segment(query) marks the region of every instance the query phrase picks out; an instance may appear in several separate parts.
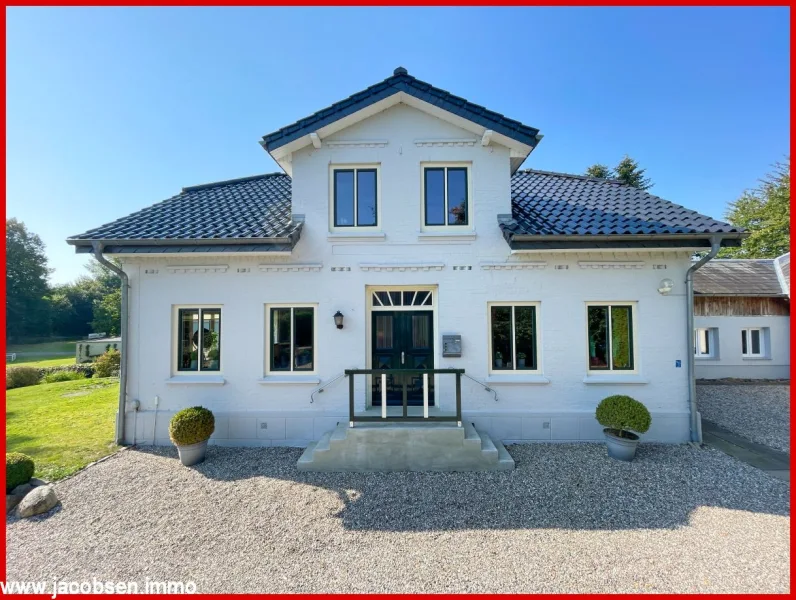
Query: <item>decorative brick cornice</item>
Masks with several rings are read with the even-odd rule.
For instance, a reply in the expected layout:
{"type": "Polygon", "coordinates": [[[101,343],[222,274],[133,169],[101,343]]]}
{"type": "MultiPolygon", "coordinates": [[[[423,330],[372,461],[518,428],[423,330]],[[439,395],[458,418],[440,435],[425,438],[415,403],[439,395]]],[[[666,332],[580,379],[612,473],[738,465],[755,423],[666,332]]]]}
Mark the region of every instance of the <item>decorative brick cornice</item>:
{"type": "Polygon", "coordinates": [[[386,140],[338,140],[334,141],[324,141],[323,144],[330,148],[382,148],[387,146],[389,142],[386,140]]]}
{"type": "Polygon", "coordinates": [[[475,138],[463,138],[461,139],[433,139],[415,140],[414,143],[417,147],[459,147],[474,146],[477,141],[475,138]]]}
{"type": "Polygon", "coordinates": [[[542,261],[525,261],[521,262],[482,262],[480,266],[484,270],[540,270],[546,268],[548,262],[542,261]]]}
{"type": "Polygon", "coordinates": [[[269,264],[260,264],[258,269],[262,272],[320,272],[322,268],[322,263],[271,263],[269,264]]]}
{"type": "Polygon", "coordinates": [[[229,269],[228,265],[167,265],[166,270],[170,273],[178,274],[199,273],[224,273],[229,269]]]}
{"type": "Polygon", "coordinates": [[[386,272],[405,271],[441,271],[445,267],[445,263],[360,263],[359,266],[362,271],[382,271],[386,272]]]}
{"type": "Polygon", "coordinates": [[[579,261],[578,264],[581,269],[642,269],[645,265],[645,261],[579,261]]]}

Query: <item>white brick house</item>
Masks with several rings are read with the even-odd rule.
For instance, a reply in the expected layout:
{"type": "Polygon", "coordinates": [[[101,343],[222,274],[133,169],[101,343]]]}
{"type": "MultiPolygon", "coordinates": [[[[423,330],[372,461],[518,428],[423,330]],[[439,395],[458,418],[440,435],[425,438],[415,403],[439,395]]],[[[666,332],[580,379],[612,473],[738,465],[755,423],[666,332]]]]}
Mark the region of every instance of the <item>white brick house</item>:
{"type": "MultiPolygon", "coordinates": [[[[518,169],[542,138],[538,131],[432,87],[396,68],[394,75],[354,96],[263,138],[262,145],[286,172],[192,187],[157,205],[67,240],[79,251],[118,259],[129,279],[127,381],[124,393],[124,442],[167,444],[169,416],[176,410],[201,403],[217,415],[214,443],[232,445],[306,445],[349,417],[349,385],[344,369],[465,369],[460,388],[463,418],[501,441],[602,439],[593,411],[600,398],[617,393],[630,394],[650,407],[654,424],[644,439],[681,443],[697,434],[690,432],[688,301],[685,282],[693,250],[709,250],[712,244],[737,245],[742,234],[729,226],[618,182],[518,169]]],[[[454,376],[433,374],[428,388],[432,414],[452,414],[455,400],[454,376]]],[[[423,379],[397,374],[388,381],[387,404],[401,404],[405,379],[409,404],[423,404],[423,379]]],[[[381,406],[381,382],[354,376],[355,412],[381,406]]]]}

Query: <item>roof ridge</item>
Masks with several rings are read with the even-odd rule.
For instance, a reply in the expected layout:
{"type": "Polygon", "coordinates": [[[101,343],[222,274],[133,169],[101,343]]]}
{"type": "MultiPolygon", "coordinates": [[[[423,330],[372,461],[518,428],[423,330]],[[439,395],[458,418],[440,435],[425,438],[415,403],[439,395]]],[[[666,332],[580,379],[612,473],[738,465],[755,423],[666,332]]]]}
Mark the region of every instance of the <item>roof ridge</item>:
{"type": "Polygon", "coordinates": [[[289,177],[285,174],[280,172],[271,172],[273,173],[268,173],[214,182],[183,187],[181,193],[196,191],[240,183],[262,179],[276,176],[289,177]]]}
{"type": "Polygon", "coordinates": [[[520,173],[524,172],[572,178],[584,180],[591,180],[599,182],[604,182],[619,185],[630,185],[616,178],[601,178],[592,176],[560,172],[554,172],[527,168],[529,169],[521,169],[516,172],[520,173]]]}

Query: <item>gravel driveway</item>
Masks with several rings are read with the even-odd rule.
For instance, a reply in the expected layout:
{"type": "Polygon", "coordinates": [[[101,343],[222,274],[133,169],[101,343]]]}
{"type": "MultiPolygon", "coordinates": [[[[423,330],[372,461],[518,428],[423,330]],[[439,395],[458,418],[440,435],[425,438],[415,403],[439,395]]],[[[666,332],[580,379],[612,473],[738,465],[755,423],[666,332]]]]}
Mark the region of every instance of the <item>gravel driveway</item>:
{"type": "Polygon", "coordinates": [[[207,462],[194,468],[181,467],[172,448],[128,449],[56,485],[64,506],[45,516],[22,522],[9,518],[7,533],[8,580],[139,581],[151,580],[194,581],[198,592],[786,592],[789,588],[789,485],[714,450],[677,446],[643,445],[634,464],[608,460],[603,444],[539,444],[508,447],[517,462],[516,471],[488,473],[300,474],[294,466],[302,450],[283,448],[233,449],[210,447],[207,462]]]}
{"type": "Polygon", "coordinates": [[[790,386],[772,384],[762,385],[698,384],[697,389],[697,397],[698,409],[704,418],[714,422],[739,435],[751,440],[785,452],[790,452],[790,434],[789,430],[790,414],[790,386]]]}

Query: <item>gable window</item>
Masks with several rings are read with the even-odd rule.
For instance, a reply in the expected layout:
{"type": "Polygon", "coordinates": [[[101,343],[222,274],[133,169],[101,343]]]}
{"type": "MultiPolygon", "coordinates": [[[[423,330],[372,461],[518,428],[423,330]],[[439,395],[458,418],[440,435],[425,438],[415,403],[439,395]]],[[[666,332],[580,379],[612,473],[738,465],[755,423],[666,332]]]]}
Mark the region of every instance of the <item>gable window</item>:
{"type": "Polygon", "coordinates": [[[299,305],[293,306],[267,306],[268,324],[268,372],[296,372],[311,373],[315,371],[315,306],[299,305]]]}
{"type": "Polygon", "coordinates": [[[376,168],[336,168],[332,170],[333,182],[333,227],[376,227],[378,223],[377,172],[376,168]]]}
{"type": "Polygon", "coordinates": [[[494,303],[489,305],[490,341],[490,372],[526,372],[538,370],[538,352],[537,315],[538,303],[518,303],[514,304],[494,303]]]}
{"type": "Polygon", "coordinates": [[[470,221],[469,208],[468,167],[463,166],[425,166],[423,170],[423,217],[425,226],[468,226],[470,221]]]}
{"type": "Polygon", "coordinates": [[[762,328],[745,328],[741,330],[741,348],[743,357],[752,358],[761,358],[765,356],[764,338],[765,330],[762,328]]]}
{"type": "Polygon", "coordinates": [[[588,332],[588,370],[593,371],[631,371],[635,369],[633,322],[634,304],[589,304],[587,308],[588,332]]]}
{"type": "Polygon", "coordinates": [[[695,331],[695,341],[694,355],[698,358],[712,358],[714,355],[714,347],[715,349],[713,330],[709,328],[697,328],[695,331]]]}
{"type": "Polygon", "coordinates": [[[178,312],[178,333],[177,367],[179,372],[218,372],[221,368],[220,358],[221,308],[180,308],[178,312]]]}

